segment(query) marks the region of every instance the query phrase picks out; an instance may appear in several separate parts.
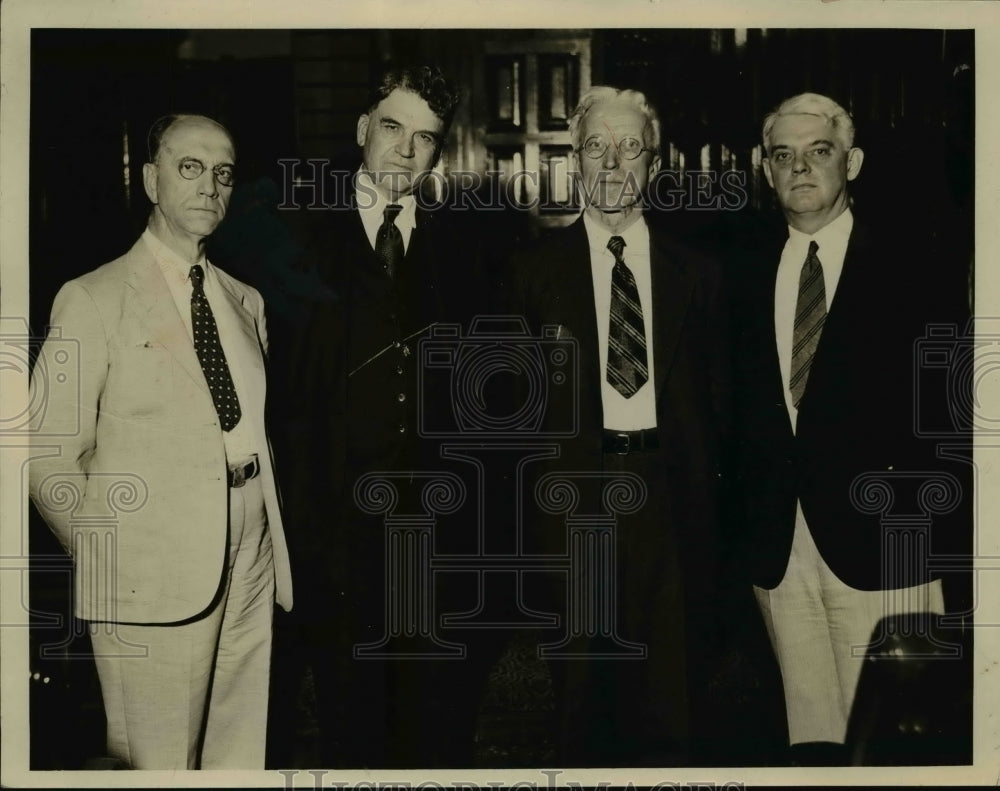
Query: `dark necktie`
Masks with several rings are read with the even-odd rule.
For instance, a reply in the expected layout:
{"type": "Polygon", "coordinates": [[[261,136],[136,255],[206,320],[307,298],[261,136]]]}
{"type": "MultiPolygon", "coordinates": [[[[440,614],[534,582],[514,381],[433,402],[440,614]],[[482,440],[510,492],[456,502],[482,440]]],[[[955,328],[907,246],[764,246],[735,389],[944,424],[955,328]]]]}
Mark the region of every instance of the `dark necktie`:
{"type": "Polygon", "coordinates": [[[238,424],[241,418],[241,409],[231,375],[221,343],[215,319],[204,291],[204,271],[200,265],[193,265],[189,274],[193,287],[191,302],[191,313],[195,350],[208,385],[223,431],[229,431],[238,424]]]}
{"type": "Polygon", "coordinates": [[[395,204],[389,204],[384,211],[384,220],[377,233],[375,250],[376,254],[388,276],[393,279],[404,255],[404,247],[401,233],[394,221],[396,217],[402,210],[402,206],[395,204]]]}
{"type": "Polygon", "coordinates": [[[794,322],[792,358],[789,387],[796,410],[804,394],[810,370],[827,313],[824,278],[821,264],[817,256],[818,244],[812,240],[800,274],[799,289],[794,322]]]}
{"type": "Polygon", "coordinates": [[[612,289],[610,309],[609,335],[606,378],[608,382],[626,398],[630,398],[648,379],[647,354],[643,314],[639,295],[633,274],[623,261],[624,240],[619,236],[612,236],[607,246],[616,259],[612,274],[612,289]]]}

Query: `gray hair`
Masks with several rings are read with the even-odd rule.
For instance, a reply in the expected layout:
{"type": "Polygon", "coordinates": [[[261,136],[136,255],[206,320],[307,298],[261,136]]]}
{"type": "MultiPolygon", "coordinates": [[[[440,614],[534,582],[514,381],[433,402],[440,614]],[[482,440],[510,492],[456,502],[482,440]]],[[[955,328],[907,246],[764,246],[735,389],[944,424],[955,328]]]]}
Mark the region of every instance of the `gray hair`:
{"type": "Polygon", "coordinates": [[[660,123],[656,111],[641,92],[630,89],[619,89],[608,86],[593,86],[582,95],[568,122],[573,148],[578,150],[582,143],[580,139],[583,119],[595,104],[606,102],[621,102],[631,105],[646,118],[645,128],[650,130],[650,147],[658,152],[660,143],[660,123]]]}
{"type": "Polygon", "coordinates": [[[784,101],[763,119],[762,137],[766,154],[770,146],[769,137],[777,117],[789,115],[804,114],[817,116],[825,119],[829,122],[845,148],[849,149],[853,146],[855,130],[852,118],[843,107],[828,97],[819,94],[806,92],[792,97],[784,101]]]}

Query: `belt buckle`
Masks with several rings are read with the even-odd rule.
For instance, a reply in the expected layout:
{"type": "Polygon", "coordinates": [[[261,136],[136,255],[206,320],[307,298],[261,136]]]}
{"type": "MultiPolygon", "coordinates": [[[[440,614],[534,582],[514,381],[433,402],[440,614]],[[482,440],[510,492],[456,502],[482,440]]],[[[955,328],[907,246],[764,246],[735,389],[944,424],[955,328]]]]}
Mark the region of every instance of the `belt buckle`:
{"type": "Polygon", "coordinates": [[[631,435],[624,432],[617,432],[615,435],[615,448],[614,452],[618,455],[628,455],[631,449],[631,435]]]}
{"type": "Polygon", "coordinates": [[[245,484],[246,478],[246,468],[252,465],[241,465],[230,470],[231,478],[231,488],[240,488],[245,484]]]}

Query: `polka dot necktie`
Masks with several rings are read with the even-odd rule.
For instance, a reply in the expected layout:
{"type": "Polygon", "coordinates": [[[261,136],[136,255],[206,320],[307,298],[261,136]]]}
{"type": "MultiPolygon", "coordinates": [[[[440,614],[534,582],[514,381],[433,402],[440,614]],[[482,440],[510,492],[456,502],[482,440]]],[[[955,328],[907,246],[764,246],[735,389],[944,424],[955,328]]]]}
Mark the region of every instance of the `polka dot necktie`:
{"type": "Polygon", "coordinates": [[[648,363],[643,313],[634,275],[624,262],[623,253],[625,243],[621,236],[611,236],[607,246],[616,259],[612,274],[612,289],[606,374],[607,380],[624,398],[630,398],[648,381],[648,363]]]}
{"type": "Polygon", "coordinates": [[[242,414],[235,388],[221,343],[216,323],[204,290],[204,271],[200,265],[193,265],[190,270],[190,277],[193,287],[191,302],[191,313],[195,350],[207,382],[223,431],[230,431],[239,423],[242,414]]]}

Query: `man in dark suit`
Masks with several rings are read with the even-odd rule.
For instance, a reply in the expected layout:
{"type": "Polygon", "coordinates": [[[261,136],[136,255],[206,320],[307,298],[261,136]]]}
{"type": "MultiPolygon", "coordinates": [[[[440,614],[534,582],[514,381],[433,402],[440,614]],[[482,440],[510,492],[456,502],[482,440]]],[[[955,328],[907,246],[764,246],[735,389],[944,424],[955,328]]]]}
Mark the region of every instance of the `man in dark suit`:
{"type": "MultiPolygon", "coordinates": [[[[418,344],[436,323],[465,323],[477,306],[474,256],[454,219],[420,193],[420,181],[438,161],[458,99],[457,92],[436,67],[412,67],[386,71],[356,125],[363,163],[334,207],[306,211],[306,228],[300,237],[305,264],[319,273],[328,291],[317,300],[295,346],[285,388],[288,431],[282,442],[289,467],[283,485],[307,589],[303,611],[310,641],[312,671],[316,684],[323,764],[336,767],[451,766],[471,764],[475,714],[489,660],[479,661],[474,648],[463,658],[402,657],[390,646],[382,657],[373,651],[390,629],[390,602],[402,594],[406,608],[422,606],[391,587],[386,575],[387,531],[383,516],[366,513],[355,497],[355,484],[367,473],[386,474],[396,487],[399,499],[390,515],[420,513],[425,476],[444,467],[437,445],[419,437],[419,407],[450,409],[447,393],[438,399],[419,393],[418,344]]],[[[435,619],[449,608],[448,593],[437,580],[435,619]]],[[[449,531],[443,525],[434,536],[434,550],[448,550],[449,531]]]]}
{"type": "MultiPolygon", "coordinates": [[[[960,514],[952,484],[963,480],[961,469],[953,479],[931,445],[916,434],[913,409],[915,353],[930,321],[962,321],[962,298],[949,301],[940,257],[919,245],[916,229],[865,225],[853,215],[847,187],[859,175],[864,153],[854,145],[854,124],[844,109],[827,97],[807,93],[788,99],[764,120],[765,175],[783,209],[788,231],[756,251],[744,251],[737,401],[739,408],[742,502],[746,549],[743,557],[782,672],[791,745],[843,744],[866,645],[880,617],[893,614],[945,611],[941,579],[934,579],[926,555],[958,551],[970,524],[934,522],[930,539],[919,528],[902,535],[883,528],[883,518],[903,513],[960,514]],[[925,481],[939,482],[942,501],[914,500],[913,493],[925,481]]],[[[801,747],[801,761],[834,760],[836,748],[801,747]]],[[[921,516],[912,516],[909,526],[918,527],[921,516]]]]}
{"type": "MultiPolygon", "coordinates": [[[[617,594],[610,600],[621,656],[598,657],[608,638],[599,634],[580,648],[582,656],[551,661],[560,719],[560,762],[570,765],[682,765],[703,755],[702,730],[692,721],[704,713],[701,651],[708,651],[713,624],[715,553],[727,409],[727,371],[724,320],[717,266],[652,229],[643,214],[642,193],[659,167],[659,120],[641,92],[601,86],[585,92],[569,123],[584,209],[580,219],[519,254],[516,263],[520,308],[536,333],[547,324],[577,343],[579,380],[577,435],[562,442],[556,468],[579,482],[580,513],[607,513],[601,502],[603,485],[613,480],[641,480],[644,491],[639,511],[616,519],[614,541],[617,594]]],[[[531,538],[554,554],[566,554],[565,533],[538,522],[531,538]]],[[[566,616],[565,579],[554,604],[566,616]]]]}

